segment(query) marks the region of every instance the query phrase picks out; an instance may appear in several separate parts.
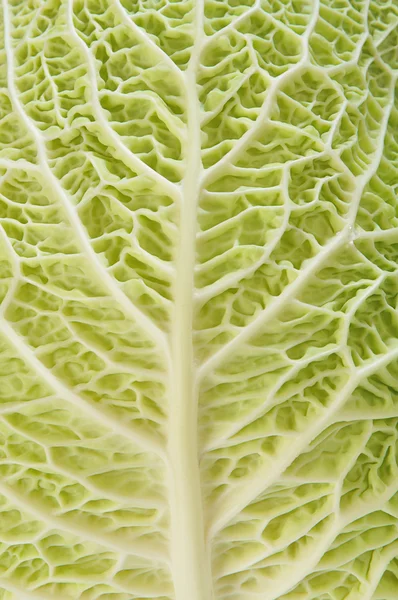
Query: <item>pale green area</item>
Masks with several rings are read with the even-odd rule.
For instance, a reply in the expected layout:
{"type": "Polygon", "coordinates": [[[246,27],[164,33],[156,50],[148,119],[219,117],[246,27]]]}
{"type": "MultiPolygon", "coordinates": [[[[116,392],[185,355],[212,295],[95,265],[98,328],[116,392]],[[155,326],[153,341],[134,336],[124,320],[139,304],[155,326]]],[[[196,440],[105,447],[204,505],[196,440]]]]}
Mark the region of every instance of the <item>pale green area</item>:
{"type": "Polygon", "coordinates": [[[397,600],[398,594],[398,9],[395,0],[8,0],[3,0],[0,39],[0,600],[397,600]],[[203,492],[191,503],[183,493],[197,484],[203,492]],[[186,331],[187,344],[181,345],[178,323],[193,323],[186,331]],[[197,230],[196,240],[181,233],[197,230]]]}

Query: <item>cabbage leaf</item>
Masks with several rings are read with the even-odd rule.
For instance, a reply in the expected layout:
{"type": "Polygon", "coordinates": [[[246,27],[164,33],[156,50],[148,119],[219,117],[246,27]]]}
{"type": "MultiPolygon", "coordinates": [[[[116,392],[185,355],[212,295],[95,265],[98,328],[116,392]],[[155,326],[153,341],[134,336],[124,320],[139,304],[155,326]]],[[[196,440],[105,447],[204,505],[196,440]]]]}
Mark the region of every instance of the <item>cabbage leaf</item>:
{"type": "Polygon", "coordinates": [[[0,35],[0,600],[396,600],[398,593],[398,9],[397,0],[2,0],[0,35]]]}

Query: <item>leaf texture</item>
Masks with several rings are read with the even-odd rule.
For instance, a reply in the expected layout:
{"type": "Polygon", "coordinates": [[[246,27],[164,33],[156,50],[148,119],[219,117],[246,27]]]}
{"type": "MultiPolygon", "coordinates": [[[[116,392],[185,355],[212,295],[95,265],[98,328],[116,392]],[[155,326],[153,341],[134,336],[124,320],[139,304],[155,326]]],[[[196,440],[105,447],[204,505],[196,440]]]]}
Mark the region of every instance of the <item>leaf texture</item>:
{"type": "Polygon", "coordinates": [[[0,600],[395,600],[398,596],[398,198],[398,6],[392,0],[4,0],[0,25],[0,600]]]}

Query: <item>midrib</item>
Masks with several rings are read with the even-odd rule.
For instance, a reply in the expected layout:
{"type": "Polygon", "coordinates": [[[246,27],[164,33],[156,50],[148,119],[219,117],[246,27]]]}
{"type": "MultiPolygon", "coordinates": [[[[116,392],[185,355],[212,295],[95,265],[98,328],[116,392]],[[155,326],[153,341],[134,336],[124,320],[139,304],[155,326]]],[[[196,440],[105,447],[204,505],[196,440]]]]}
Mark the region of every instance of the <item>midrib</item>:
{"type": "Polygon", "coordinates": [[[198,0],[195,5],[196,13],[195,41],[189,65],[184,75],[186,83],[187,111],[186,170],[182,185],[179,240],[176,268],[175,301],[172,335],[172,394],[170,406],[171,410],[168,447],[172,473],[171,508],[171,551],[173,578],[175,588],[176,600],[212,600],[213,595],[209,559],[205,550],[203,515],[198,455],[197,410],[197,392],[195,385],[192,331],[196,225],[197,221],[197,209],[202,177],[200,113],[196,87],[196,79],[203,28],[203,0],[198,0]]]}

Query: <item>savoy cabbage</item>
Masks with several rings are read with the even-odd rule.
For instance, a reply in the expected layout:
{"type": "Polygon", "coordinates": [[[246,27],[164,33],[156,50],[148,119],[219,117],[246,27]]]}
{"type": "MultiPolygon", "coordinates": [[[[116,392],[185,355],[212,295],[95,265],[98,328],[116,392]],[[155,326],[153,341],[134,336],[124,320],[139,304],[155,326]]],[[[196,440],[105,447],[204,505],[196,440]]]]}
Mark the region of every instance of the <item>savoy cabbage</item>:
{"type": "Polygon", "coordinates": [[[0,600],[396,600],[398,596],[398,143],[398,5],[395,0],[2,0],[0,67],[0,600]]]}

